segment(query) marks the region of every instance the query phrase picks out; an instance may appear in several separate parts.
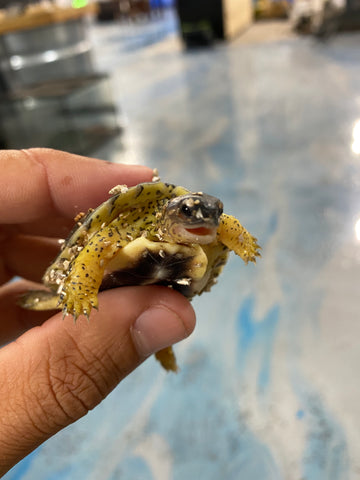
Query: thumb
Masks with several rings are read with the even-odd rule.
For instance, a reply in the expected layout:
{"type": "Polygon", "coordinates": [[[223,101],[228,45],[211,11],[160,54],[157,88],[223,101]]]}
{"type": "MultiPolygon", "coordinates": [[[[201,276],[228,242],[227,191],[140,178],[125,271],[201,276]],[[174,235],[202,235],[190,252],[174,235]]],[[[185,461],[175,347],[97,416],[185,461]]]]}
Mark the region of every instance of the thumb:
{"type": "Polygon", "coordinates": [[[120,381],[140,364],[147,356],[188,336],[194,328],[195,320],[194,312],[188,301],[180,294],[164,287],[126,287],[104,292],[99,295],[99,312],[93,312],[89,323],[82,317],[75,324],[70,316],[61,321],[61,313],[55,315],[39,327],[33,328],[13,342],[0,350],[0,476],[11,467],[40,444],[61,429],[80,418],[102,401],[120,381]]]}

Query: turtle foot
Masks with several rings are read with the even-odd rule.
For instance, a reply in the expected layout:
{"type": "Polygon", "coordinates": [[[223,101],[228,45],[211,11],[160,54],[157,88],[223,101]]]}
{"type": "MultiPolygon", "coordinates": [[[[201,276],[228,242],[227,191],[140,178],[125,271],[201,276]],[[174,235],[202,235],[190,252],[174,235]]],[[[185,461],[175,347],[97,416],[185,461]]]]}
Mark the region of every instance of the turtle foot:
{"type": "Polygon", "coordinates": [[[156,359],[157,359],[165,370],[174,372],[178,372],[178,366],[177,364],[175,355],[172,347],[171,346],[158,351],[155,355],[156,359]]]}
{"type": "Polygon", "coordinates": [[[59,307],[62,308],[63,318],[67,315],[72,315],[75,323],[79,316],[84,315],[88,320],[91,312],[93,308],[97,309],[98,305],[97,295],[91,296],[86,294],[81,296],[73,295],[70,293],[65,295],[59,307]]]}
{"type": "Polygon", "coordinates": [[[30,290],[20,296],[17,300],[17,304],[23,308],[30,310],[37,310],[37,311],[58,309],[58,296],[52,292],[44,290],[30,290]]]}

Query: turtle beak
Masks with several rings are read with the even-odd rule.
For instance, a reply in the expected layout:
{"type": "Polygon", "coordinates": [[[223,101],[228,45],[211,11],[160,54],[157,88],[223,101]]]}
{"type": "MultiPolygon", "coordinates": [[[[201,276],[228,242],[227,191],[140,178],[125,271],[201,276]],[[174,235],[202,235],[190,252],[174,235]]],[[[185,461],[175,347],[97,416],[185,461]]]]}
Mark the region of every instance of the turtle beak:
{"type": "Polygon", "coordinates": [[[202,226],[200,227],[192,227],[181,225],[177,225],[173,232],[177,238],[181,239],[181,243],[186,243],[209,244],[215,241],[217,232],[217,226],[209,227],[202,226]]]}
{"type": "Polygon", "coordinates": [[[214,228],[199,227],[197,228],[186,228],[185,230],[191,234],[194,235],[202,236],[211,235],[213,232],[214,228]]]}

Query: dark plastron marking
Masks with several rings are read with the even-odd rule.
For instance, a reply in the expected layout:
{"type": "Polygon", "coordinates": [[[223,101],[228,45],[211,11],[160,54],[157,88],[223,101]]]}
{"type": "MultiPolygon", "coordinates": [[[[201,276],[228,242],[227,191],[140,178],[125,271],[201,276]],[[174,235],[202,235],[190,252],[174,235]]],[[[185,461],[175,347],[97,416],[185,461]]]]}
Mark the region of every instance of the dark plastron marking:
{"type": "Polygon", "coordinates": [[[121,286],[128,286],[158,284],[159,285],[170,286],[187,297],[193,296],[191,282],[187,283],[189,265],[192,261],[192,257],[182,255],[181,253],[169,254],[162,250],[158,253],[151,252],[147,249],[138,261],[128,268],[111,272],[104,277],[99,291],[115,288],[121,286]]]}

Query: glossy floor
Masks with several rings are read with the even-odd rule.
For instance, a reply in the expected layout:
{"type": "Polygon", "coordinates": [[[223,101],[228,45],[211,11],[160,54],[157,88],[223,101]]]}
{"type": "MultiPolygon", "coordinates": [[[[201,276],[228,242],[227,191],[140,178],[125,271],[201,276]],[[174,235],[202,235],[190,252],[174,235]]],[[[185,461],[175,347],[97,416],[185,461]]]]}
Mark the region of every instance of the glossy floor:
{"type": "Polygon", "coordinates": [[[170,480],[354,480],[360,477],[360,386],[358,382],[360,321],[360,63],[359,34],[338,35],[325,44],[290,35],[283,24],[266,24],[255,28],[233,43],[187,54],[171,33],[172,18],[154,20],[146,35],[138,39],[138,26],[128,27],[130,49],[125,48],[119,26],[97,27],[94,33],[101,69],[112,69],[115,93],[125,124],[125,136],[97,154],[115,161],[143,163],[160,169],[161,178],[221,197],[227,212],[235,215],[258,238],[263,250],[259,264],[245,266],[239,258],[232,257],[213,291],[193,301],[199,321],[194,335],[176,348],[181,371],[176,375],[166,375],[152,358],[121,385],[95,411],[45,444],[11,471],[5,479],[170,480]]]}

